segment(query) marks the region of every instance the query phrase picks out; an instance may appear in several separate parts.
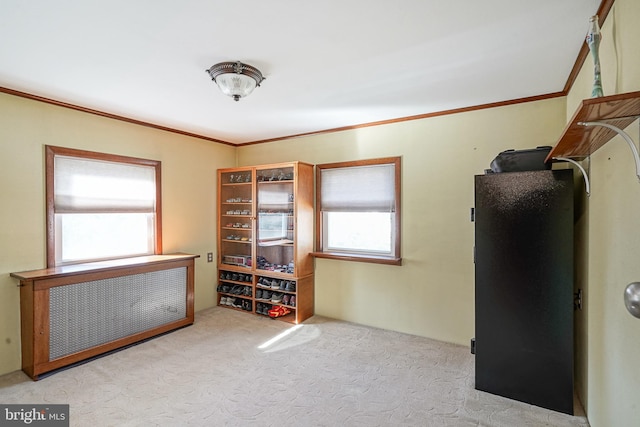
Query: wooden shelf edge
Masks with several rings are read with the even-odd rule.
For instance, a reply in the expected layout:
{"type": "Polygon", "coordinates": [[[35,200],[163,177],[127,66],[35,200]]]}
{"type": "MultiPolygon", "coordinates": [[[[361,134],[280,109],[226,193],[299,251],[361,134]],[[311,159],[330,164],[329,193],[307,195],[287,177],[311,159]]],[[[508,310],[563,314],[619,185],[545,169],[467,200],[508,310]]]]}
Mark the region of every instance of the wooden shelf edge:
{"type": "Polygon", "coordinates": [[[567,124],[560,138],[545,160],[549,161],[554,157],[587,158],[618,134],[614,131],[600,126],[586,126],[579,124],[584,122],[607,121],[623,129],[628,126],[640,116],[640,91],[631,92],[583,100],[571,119],[567,124]]]}

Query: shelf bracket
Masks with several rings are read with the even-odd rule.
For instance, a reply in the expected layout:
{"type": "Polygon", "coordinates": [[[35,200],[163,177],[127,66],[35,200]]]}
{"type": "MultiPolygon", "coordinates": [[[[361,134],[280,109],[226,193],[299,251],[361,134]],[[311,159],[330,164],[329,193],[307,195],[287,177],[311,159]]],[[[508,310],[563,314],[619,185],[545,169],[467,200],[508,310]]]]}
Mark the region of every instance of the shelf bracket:
{"type": "Polygon", "coordinates": [[[628,144],[632,152],[634,159],[636,167],[636,175],[640,183],[640,157],[638,153],[638,150],[630,136],[623,130],[616,126],[600,121],[594,122],[578,122],[579,125],[586,126],[599,126],[607,128],[614,131],[624,138],[628,144]]]}
{"type": "Polygon", "coordinates": [[[572,159],[563,157],[552,157],[553,160],[570,162],[571,163],[575,165],[581,172],[583,176],[585,183],[585,189],[587,197],[591,196],[590,195],[590,183],[588,175],[584,168],[576,161],[572,159]]]}

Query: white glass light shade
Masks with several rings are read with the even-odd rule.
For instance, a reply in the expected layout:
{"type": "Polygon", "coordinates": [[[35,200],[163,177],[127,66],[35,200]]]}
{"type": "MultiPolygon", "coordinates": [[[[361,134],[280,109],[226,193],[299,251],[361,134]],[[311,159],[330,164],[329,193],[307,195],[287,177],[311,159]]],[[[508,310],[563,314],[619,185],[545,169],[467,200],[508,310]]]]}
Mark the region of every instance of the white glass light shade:
{"type": "Polygon", "coordinates": [[[264,79],[260,71],[256,68],[238,61],[236,62],[223,62],[214,65],[206,71],[219,87],[224,94],[230,96],[236,101],[243,97],[248,96],[264,79]]]}
{"type": "Polygon", "coordinates": [[[223,74],[216,77],[215,81],[220,89],[224,94],[232,97],[237,100],[237,99],[250,95],[255,88],[257,84],[255,80],[252,78],[242,74],[229,73],[227,74],[223,74]]]}

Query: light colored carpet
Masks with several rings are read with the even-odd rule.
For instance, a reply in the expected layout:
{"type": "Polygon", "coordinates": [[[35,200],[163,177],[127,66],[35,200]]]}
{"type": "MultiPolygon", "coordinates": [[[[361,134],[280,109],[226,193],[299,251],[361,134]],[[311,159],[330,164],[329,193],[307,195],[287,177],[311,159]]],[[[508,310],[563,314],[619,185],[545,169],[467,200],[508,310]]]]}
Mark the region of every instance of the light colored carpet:
{"type": "Polygon", "coordinates": [[[0,403],[70,404],[71,426],[218,426],[223,425],[296,426],[589,426],[585,416],[570,416],[474,390],[474,362],[468,348],[404,334],[372,328],[315,316],[302,325],[295,326],[267,318],[217,307],[197,313],[194,325],[34,382],[20,371],[0,377],[0,403]]]}

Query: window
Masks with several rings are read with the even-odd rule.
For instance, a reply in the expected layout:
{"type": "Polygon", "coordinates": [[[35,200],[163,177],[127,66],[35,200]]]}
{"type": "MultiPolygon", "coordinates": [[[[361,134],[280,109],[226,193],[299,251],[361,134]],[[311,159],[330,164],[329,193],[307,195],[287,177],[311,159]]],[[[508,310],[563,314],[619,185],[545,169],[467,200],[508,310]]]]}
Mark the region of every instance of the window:
{"type": "Polygon", "coordinates": [[[157,254],[161,253],[160,162],[58,147],[46,146],[47,253],[47,267],[99,260],[157,254]]]}
{"type": "Polygon", "coordinates": [[[313,254],[318,257],[401,265],[400,246],[401,229],[400,202],[400,157],[378,159],[318,165],[316,171],[317,198],[316,205],[316,243],[317,251],[313,254]]]}

